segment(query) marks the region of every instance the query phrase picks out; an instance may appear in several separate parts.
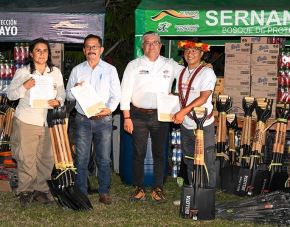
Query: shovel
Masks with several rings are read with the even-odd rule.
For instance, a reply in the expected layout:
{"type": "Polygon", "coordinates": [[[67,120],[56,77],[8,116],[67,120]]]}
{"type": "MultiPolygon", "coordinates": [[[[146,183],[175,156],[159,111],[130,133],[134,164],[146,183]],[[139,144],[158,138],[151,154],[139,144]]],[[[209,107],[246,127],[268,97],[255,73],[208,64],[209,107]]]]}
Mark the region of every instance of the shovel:
{"type": "Polygon", "coordinates": [[[228,163],[229,157],[227,152],[226,151],[227,133],[226,120],[226,116],[227,114],[230,110],[232,106],[232,100],[229,96],[225,95],[219,95],[217,99],[216,106],[217,109],[219,113],[219,118],[217,134],[216,155],[217,158],[215,163],[217,176],[217,186],[221,188],[222,177],[221,173],[221,169],[228,163]]]}
{"type": "Polygon", "coordinates": [[[235,114],[227,114],[226,116],[228,132],[229,132],[228,139],[228,150],[229,160],[224,167],[221,168],[221,188],[224,192],[229,193],[234,193],[236,189],[237,185],[237,181],[240,168],[240,167],[236,165],[237,163],[237,157],[238,157],[236,145],[235,141],[238,128],[237,118],[235,114]]]}
{"type": "Polygon", "coordinates": [[[204,159],[204,144],[203,125],[207,117],[207,112],[205,108],[199,107],[193,109],[192,115],[197,125],[195,142],[194,157],[194,162],[193,185],[189,186],[184,186],[182,190],[182,195],[180,209],[180,215],[183,217],[190,218],[196,220],[210,220],[215,218],[215,189],[209,187],[209,177],[206,165],[204,159]],[[199,119],[196,115],[201,116],[199,119]]]}
{"type": "Polygon", "coordinates": [[[247,191],[246,190],[250,182],[251,171],[249,168],[249,158],[251,150],[251,145],[252,123],[252,114],[255,108],[256,103],[254,97],[244,97],[242,103],[244,114],[243,126],[241,136],[241,141],[239,151],[239,157],[238,164],[240,168],[237,180],[237,186],[235,192],[235,194],[242,196],[246,195],[247,191]]]}

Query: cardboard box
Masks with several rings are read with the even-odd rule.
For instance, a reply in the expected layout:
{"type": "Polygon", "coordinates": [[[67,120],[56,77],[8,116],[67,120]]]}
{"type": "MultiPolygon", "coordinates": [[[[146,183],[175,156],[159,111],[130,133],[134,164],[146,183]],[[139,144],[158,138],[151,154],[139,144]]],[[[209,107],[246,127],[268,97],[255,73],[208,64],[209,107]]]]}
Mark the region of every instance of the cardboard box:
{"type": "Polygon", "coordinates": [[[225,54],[225,65],[229,65],[233,64],[238,65],[250,65],[251,61],[251,55],[249,54],[225,54]]]}
{"type": "Polygon", "coordinates": [[[279,53],[280,45],[278,44],[254,44],[256,43],[252,44],[252,54],[268,54],[279,55],[279,53]]]}
{"type": "Polygon", "coordinates": [[[260,65],[262,66],[277,65],[278,56],[277,55],[265,54],[252,54],[251,57],[251,66],[255,66],[260,65]]]}
{"type": "Polygon", "coordinates": [[[227,75],[225,73],[225,87],[230,87],[232,86],[237,87],[241,86],[242,87],[246,87],[250,88],[250,81],[251,83],[250,75],[245,76],[244,74],[243,76],[231,74],[227,75]]]}
{"type": "Polygon", "coordinates": [[[251,68],[251,76],[254,77],[263,77],[272,78],[277,77],[277,71],[278,73],[277,65],[267,65],[263,66],[257,65],[253,65],[251,68]]]}
{"type": "Polygon", "coordinates": [[[246,77],[250,76],[250,65],[246,65],[232,64],[227,64],[229,65],[225,65],[225,73],[224,71],[225,76],[224,77],[232,75],[237,76],[246,76],[246,77]]]}
{"type": "Polygon", "coordinates": [[[276,77],[259,76],[256,76],[251,78],[251,87],[264,87],[264,89],[270,89],[274,88],[277,89],[278,85],[278,78],[276,77]]]}
{"type": "Polygon", "coordinates": [[[225,43],[225,53],[234,54],[250,54],[251,52],[251,44],[249,43],[225,43]]]}
{"type": "Polygon", "coordinates": [[[268,43],[268,37],[241,37],[241,43],[268,43]]]}
{"type": "Polygon", "coordinates": [[[224,94],[227,95],[231,96],[232,97],[238,97],[242,99],[245,96],[250,96],[250,88],[249,86],[245,87],[247,86],[226,86],[225,84],[224,90],[224,94]]]}

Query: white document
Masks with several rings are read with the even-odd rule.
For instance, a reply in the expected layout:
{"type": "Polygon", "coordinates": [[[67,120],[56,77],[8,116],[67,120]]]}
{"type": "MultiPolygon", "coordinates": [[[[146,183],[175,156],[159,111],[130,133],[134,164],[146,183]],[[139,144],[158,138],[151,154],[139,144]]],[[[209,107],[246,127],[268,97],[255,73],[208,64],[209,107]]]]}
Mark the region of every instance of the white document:
{"type": "Polygon", "coordinates": [[[179,100],[178,96],[173,95],[159,94],[157,96],[157,102],[158,116],[158,120],[164,122],[172,122],[172,118],[174,114],[180,110],[180,107],[179,100]]]}
{"type": "Polygon", "coordinates": [[[30,106],[33,108],[52,108],[52,107],[48,105],[48,100],[54,99],[55,97],[54,87],[53,82],[53,78],[48,76],[42,76],[34,75],[32,76],[35,80],[35,86],[30,89],[30,106]]]}
{"type": "Polygon", "coordinates": [[[77,101],[80,105],[86,116],[89,118],[96,115],[96,114],[100,112],[102,108],[106,108],[105,104],[102,101],[100,97],[96,92],[93,87],[89,84],[84,82],[83,84],[72,88],[71,87],[71,91],[73,95],[77,101]]]}

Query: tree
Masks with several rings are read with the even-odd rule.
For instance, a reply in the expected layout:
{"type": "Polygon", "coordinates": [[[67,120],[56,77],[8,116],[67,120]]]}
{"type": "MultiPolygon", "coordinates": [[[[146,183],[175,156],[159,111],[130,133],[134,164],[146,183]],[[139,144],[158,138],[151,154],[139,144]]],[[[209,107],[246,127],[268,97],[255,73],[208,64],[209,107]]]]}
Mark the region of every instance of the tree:
{"type": "Polygon", "coordinates": [[[105,50],[104,56],[106,60],[114,65],[118,70],[120,78],[126,66],[129,61],[133,59],[134,55],[134,37],[135,33],[134,18],[134,12],[137,6],[141,0],[106,0],[105,30],[104,42],[105,50]]]}

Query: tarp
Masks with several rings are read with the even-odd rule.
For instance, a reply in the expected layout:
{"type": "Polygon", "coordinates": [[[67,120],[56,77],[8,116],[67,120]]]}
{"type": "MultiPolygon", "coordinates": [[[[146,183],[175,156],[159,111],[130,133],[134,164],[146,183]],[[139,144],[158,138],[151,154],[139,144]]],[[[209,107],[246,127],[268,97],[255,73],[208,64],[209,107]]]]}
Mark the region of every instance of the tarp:
{"type": "Polygon", "coordinates": [[[104,0],[91,1],[91,0],[82,1],[70,0],[64,0],[60,1],[54,0],[47,1],[43,0],[28,0],[24,1],[20,0],[2,0],[0,3],[0,38],[1,42],[29,41],[39,37],[43,37],[51,42],[58,42],[81,43],[83,42],[84,37],[91,33],[104,37],[105,5],[104,0]]]}
{"type": "Polygon", "coordinates": [[[216,37],[256,36],[290,36],[290,0],[232,0],[208,0],[204,1],[200,0],[175,0],[171,1],[161,0],[142,0],[135,11],[135,55],[139,56],[141,53],[140,47],[142,34],[147,31],[156,31],[162,36],[168,37],[172,36],[176,37],[181,36],[216,37]]]}

